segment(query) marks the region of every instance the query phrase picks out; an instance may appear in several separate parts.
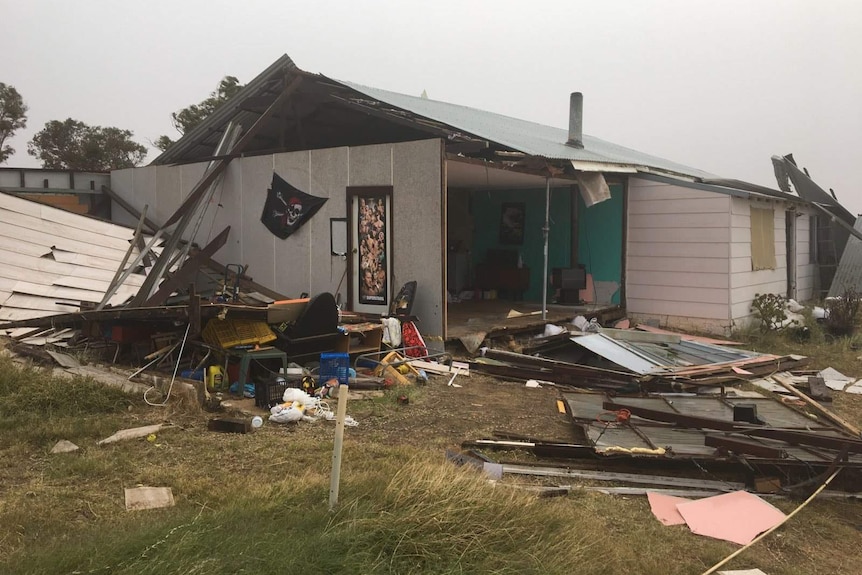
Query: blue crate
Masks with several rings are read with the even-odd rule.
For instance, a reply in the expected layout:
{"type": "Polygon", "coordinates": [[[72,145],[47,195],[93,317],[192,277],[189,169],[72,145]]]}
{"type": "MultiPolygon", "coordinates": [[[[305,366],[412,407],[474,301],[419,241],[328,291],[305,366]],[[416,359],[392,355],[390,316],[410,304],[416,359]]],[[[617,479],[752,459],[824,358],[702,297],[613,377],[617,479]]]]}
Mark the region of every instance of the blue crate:
{"type": "Polygon", "coordinates": [[[348,384],[349,376],[349,355],[346,353],[322,353],[320,357],[319,382],[321,386],[330,380],[334,378],[338,380],[339,384],[348,384]]]}

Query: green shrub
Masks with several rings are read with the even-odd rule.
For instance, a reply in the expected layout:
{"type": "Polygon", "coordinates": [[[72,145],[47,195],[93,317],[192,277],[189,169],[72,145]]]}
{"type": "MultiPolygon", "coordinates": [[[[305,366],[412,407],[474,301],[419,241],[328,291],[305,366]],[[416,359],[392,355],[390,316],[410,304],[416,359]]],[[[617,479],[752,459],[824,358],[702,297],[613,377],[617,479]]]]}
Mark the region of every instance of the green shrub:
{"type": "Polygon", "coordinates": [[[860,305],[860,295],[854,288],[847,288],[840,297],[828,299],[826,303],[827,316],[825,322],[828,331],[834,335],[849,335],[853,333],[855,329],[855,325],[860,305]]]}
{"type": "Polygon", "coordinates": [[[756,294],[750,308],[756,317],[760,322],[760,328],[762,332],[774,330],[779,328],[783,322],[787,320],[786,309],[786,298],[777,294],[765,293],[767,294],[756,294]]]}

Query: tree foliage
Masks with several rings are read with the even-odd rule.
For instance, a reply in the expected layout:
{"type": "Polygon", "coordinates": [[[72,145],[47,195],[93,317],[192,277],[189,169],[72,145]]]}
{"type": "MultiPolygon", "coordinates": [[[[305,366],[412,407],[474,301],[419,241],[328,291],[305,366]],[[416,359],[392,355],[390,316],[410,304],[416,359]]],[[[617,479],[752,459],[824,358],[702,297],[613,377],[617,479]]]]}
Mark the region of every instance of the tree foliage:
{"type": "Polygon", "coordinates": [[[0,82],[0,163],[4,162],[16,151],[10,146],[5,144],[6,140],[10,138],[16,130],[26,127],[27,120],[26,113],[28,109],[21,95],[13,86],[0,82]]]}
{"type": "Polygon", "coordinates": [[[54,120],[46,123],[44,128],[36,134],[28,144],[28,153],[42,161],[44,169],[67,169],[87,171],[105,171],[139,165],[144,159],[147,153],[147,148],[131,139],[133,135],[131,131],[112,127],[90,126],[82,122],[69,118],[64,121],[54,120]]]}
{"type": "MultiPolygon", "coordinates": [[[[172,124],[180,134],[184,134],[199,124],[221,105],[239,92],[243,87],[235,76],[225,76],[219,83],[216,89],[210,93],[209,97],[197,104],[193,104],[189,106],[171,114],[172,124]]],[[[155,146],[163,151],[175,142],[168,135],[162,135],[154,142],[155,146]]]]}

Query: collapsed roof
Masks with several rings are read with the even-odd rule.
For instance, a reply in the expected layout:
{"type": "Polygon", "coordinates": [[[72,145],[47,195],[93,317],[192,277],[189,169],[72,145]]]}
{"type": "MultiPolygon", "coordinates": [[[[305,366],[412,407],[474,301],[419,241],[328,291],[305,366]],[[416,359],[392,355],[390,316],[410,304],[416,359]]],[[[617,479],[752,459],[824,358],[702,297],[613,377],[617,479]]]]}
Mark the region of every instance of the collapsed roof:
{"type": "Polygon", "coordinates": [[[498,161],[537,158],[553,162],[570,174],[576,171],[648,174],[701,185],[713,192],[764,196],[798,202],[798,197],[784,192],[719,176],[587,135],[580,137],[582,147],[567,144],[571,135],[565,130],[464,106],[391,92],[303,71],[287,55],[283,55],[207,118],[154,160],[155,165],[193,162],[211,159],[215,154],[215,148],[230,120],[247,127],[286,91],[292,92],[244,150],[246,155],[410,141],[429,138],[442,138],[446,143],[446,152],[464,157],[498,161]]]}

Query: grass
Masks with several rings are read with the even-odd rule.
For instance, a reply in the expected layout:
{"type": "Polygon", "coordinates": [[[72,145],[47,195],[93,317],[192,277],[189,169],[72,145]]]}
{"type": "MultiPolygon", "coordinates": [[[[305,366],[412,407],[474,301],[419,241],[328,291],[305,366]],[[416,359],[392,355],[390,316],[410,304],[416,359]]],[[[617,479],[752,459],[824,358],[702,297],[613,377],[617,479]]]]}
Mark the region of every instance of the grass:
{"type": "MultiPolygon", "coordinates": [[[[416,409],[435,409],[452,389],[439,382],[409,391],[410,407],[397,404],[397,391],[355,407],[361,427],[347,430],[340,504],[334,513],[328,510],[328,493],[333,427],[326,423],[265,427],[249,436],[207,432],[205,413],[148,407],[139,399],[83,379],[58,379],[39,369],[19,366],[0,354],[0,573],[27,574],[84,573],[139,574],[398,573],[598,574],[621,573],[681,575],[699,573],[735,550],[736,545],[692,535],[685,527],[664,527],[652,517],[646,500],[582,492],[545,500],[505,482],[491,485],[477,470],[455,467],[442,457],[446,419],[407,438],[387,431],[385,423],[370,430],[363,422],[404,420],[416,409]],[[177,505],[167,509],[125,512],[122,490],[139,485],[172,487],[177,505]],[[161,422],[173,423],[152,442],[140,439],[99,447],[96,442],[119,429],[161,422]],[[76,453],[49,455],[50,448],[59,439],[70,439],[82,448],[76,453]]],[[[816,501],[785,527],[729,565],[728,569],[760,568],[771,575],[855,574],[862,559],[859,505],[848,501],[816,501]]],[[[763,338],[751,343],[773,352],[792,343],[763,338]]],[[[862,403],[853,396],[842,409],[862,411],[862,403]]],[[[838,358],[856,354],[849,344],[834,351],[838,358]]],[[[796,504],[781,500],[777,505],[789,512],[796,504]]]]}

